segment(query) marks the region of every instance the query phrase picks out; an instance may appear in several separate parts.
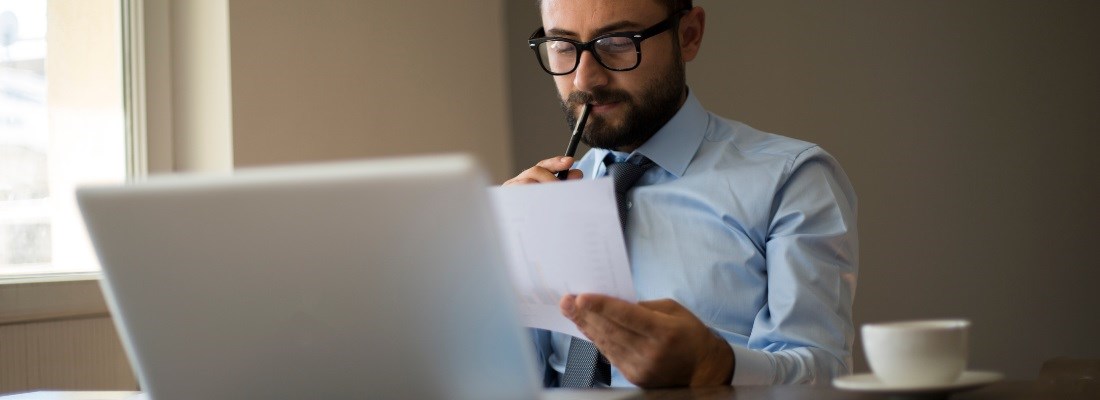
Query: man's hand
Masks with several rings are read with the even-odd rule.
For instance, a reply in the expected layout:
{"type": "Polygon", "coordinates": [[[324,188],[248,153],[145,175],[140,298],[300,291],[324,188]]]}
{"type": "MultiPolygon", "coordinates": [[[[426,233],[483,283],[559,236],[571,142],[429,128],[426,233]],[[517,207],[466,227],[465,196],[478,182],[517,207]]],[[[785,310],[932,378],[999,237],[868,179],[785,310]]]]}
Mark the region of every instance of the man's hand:
{"type": "Polygon", "coordinates": [[[515,177],[505,182],[504,186],[510,185],[553,182],[559,181],[554,174],[560,171],[569,170],[568,177],[568,179],[582,179],[583,173],[579,170],[574,169],[568,170],[572,165],[574,161],[574,157],[554,157],[540,161],[534,166],[524,171],[515,177]]]}
{"type": "Polygon", "coordinates": [[[561,313],[576,324],[581,331],[590,338],[607,359],[631,382],[643,388],[720,385],[729,384],[734,371],[734,355],[731,346],[716,335],[688,310],[674,300],[668,299],[631,303],[612,297],[594,294],[565,295],[560,302],[561,313]]]}

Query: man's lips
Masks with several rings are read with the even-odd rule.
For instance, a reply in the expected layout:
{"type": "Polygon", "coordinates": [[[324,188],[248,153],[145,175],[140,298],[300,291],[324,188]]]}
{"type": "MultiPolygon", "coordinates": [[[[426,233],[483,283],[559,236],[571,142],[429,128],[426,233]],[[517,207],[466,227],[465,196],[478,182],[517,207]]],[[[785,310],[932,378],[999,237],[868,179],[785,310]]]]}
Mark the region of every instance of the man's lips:
{"type": "Polygon", "coordinates": [[[591,112],[601,113],[608,112],[619,106],[621,102],[609,102],[607,103],[591,103],[592,107],[591,112]]]}

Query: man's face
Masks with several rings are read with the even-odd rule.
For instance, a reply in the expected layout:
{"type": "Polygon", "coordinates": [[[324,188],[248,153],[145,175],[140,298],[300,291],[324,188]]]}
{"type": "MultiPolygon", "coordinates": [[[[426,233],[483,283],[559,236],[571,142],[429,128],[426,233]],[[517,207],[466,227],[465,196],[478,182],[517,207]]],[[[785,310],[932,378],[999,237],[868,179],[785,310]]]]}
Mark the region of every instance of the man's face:
{"type": "MultiPolygon", "coordinates": [[[[635,70],[618,72],[608,70],[599,64],[589,51],[584,52],[576,70],[568,75],[555,76],[555,81],[570,127],[574,124],[581,106],[587,102],[593,105],[582,140],[593,147],[631,151],[645,142],[677,112],[686,97],[683,62],[680,56],[673,29],[654,36],[641,43],[641,62],[635,70]]],[[[543,0],[541,10],[546,35],[584,41],[611,32],[639,32],[664,20],[669,16],[666,7],[653,0],[543,0]]]]}

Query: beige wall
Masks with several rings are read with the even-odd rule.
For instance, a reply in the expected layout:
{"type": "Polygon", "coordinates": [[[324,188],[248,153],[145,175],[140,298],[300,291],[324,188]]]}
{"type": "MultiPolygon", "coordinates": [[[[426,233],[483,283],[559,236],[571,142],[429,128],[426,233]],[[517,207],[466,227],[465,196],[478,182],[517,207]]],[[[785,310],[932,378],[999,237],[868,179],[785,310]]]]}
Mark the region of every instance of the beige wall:
{"type": "Polygon", "coordinates": [[[40,390],[136,390],[138,385],[121,346],[113,322],[109,316],[89,318],[79,318],[39,322],[24,322],[8,325],[0,325],[0,395],[18,392],[40,390]]]}
{"type": "Polygon", "coordinates": [[[93,280],[8,284],[0,284],[0,394],[44,389],[65,390],[135,390],[137,383],[125,354],[97,282],[93,280]]]}
{"type": "MultiPolygon", "coordinates": [[[[915,318],[964,317],[973,320],[972,367],[1000,370],[1015,378],[1034,378],[1043,359],[1059,355],[1100,358],[1100,314],[1096,310],[1100,267],[1091,249],[1096,237],[1099,172],[1093,154],[1100,145],[1100,24],[1100,3],[1089,1],[910,1],[842,0],[835,1],[697,0],[709,13],[702,54],[688,69],[690,86],[708,109],[759,128],[819,143],[839,158],[856,187],[860,204],[861,272],[855,307],[856,323],[915,318]]],[[[562,151],[568,135],[556,105],[550,78],[539,70],[523,41],[540,22],[532,0],[507,3],[516,170],[562,151]]],[[[861,353],[857,354],[857,370],[867,370],[861,353]]]]}
{"type": "Polygon", "coordinates": [[[234,0],[230,2],[234,154],[236,166],[395,155],[462,151],[476,154],[499,181],[512,170],[508,153],[511,146],[507,128],[509,108],[505,98],[505,67],[501,0],[392,2],[336,0],[311,1],[289,0],[234,0]]]}

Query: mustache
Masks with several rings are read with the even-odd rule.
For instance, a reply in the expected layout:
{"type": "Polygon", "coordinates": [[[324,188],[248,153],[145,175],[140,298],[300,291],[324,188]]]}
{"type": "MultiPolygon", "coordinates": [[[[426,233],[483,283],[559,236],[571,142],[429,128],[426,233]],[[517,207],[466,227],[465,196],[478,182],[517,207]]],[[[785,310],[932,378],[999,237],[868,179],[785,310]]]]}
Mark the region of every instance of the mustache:
{"type": "Polygon", "coordinates": [[[566,103],[569,107],[580,106],[587,103],[599,103],[601,104],[619,102],[628,102],[632,99],[628,92],[618,90],[612,90],[602,89],[591,92],[575,91],[568,96],[566,103]]]}

